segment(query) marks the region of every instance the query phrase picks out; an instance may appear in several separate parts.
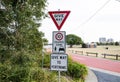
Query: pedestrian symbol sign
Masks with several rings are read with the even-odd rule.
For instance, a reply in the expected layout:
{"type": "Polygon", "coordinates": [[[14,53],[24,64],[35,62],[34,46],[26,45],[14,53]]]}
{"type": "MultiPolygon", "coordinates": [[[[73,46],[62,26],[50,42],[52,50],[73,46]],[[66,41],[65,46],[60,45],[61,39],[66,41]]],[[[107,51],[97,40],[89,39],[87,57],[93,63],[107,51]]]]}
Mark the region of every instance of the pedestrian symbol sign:
{"type": "Polygon", "coordinates": [[[55,53],[65,53],[66,49],[66,45],[65,42],[66,44],[65,39],[65,35],[66,35],[65,31],[54,31],[53,34],[53,41],[52,52],[55,53]]]}
{"type": "Polygon", "coordinates": [[[51,11],[49,12],[50,16],[55,24],[58,30],[60,30],[67,18],[70,12],[71,11],[51,11]]]}

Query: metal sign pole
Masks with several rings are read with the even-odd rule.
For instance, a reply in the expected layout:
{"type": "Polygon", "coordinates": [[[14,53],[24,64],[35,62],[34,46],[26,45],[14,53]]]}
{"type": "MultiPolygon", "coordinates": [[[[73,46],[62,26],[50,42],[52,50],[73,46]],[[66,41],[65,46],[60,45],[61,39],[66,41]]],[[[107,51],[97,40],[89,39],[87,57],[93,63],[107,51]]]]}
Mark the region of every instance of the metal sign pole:
{"type": "Polygon", "coordinates": [[[44,59],[44,51],[42,49],[42,67],[43,69],[44,59]]]}
{"type": "Polygon", "coordinates": [[[42,68],[43,70],[44,60],[44,42],[43,44],[42,55],[42,68]]]}
{"type": "Polygon", "coordinates": [[[58,72],[58,82],[62,82],[60,80],[60,69],[58,72]]]}

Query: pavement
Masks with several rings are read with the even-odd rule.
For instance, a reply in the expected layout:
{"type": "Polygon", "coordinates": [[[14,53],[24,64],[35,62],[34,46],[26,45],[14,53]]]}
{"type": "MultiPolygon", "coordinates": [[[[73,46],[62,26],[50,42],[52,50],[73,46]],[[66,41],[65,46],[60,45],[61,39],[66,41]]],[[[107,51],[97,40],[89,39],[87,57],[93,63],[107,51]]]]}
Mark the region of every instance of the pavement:
{"type": "Polygon", "coordinates": [[[88,74],[86,78],[85,77],[85,82],[98,82],[98,80],[96,76],[92,70],[88,68],[88,74]]]}

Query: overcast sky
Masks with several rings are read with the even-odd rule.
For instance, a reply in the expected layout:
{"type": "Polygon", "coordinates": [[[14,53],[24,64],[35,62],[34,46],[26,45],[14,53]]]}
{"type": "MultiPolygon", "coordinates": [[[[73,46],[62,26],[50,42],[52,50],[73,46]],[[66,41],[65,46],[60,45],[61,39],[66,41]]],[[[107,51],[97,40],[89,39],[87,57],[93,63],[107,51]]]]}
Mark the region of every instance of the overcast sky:
{"type": "MultiPolygon", "coordinates": [[[[68,17],[61,29],[61,31],[66,31],[66,34],[74,34],[81,37],[82,38],[84,42],[98,42],[100,37],[106,37],[106,39],[111,38],[113,38],[115,42],[116,41],[120,41],[120,0],[48,0],[48,7],[46,7],[47,11],[58,11],[59,8],[61,11],[65,11],[67,10],[71,11],[71,12],[68,17]]],[[[46,37],[49,41],[50,44],[52,41],[52,33],[53,31],[57,31],[57,29],[51,18],[46,18],[42,22],[41,21],[42,25],[39,29],[41,31],[45,33],[45,39],[46,37]]]]}

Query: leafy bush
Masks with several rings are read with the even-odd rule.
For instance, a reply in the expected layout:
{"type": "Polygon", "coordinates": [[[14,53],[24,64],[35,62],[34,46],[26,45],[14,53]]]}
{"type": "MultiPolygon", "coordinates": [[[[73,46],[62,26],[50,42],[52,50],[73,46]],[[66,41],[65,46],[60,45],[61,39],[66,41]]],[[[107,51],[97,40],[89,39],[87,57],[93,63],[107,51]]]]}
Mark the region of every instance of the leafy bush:
{"type": "Polygon", "coordinates": [[[8,78],[10,81],[15,82],[29,82],[29,75],[30,69],[26,67],[18,67],[14,68],[14,70],[12,70],[9,77],[8,78]]]}
{"type": "Polygon", "coordinates": [[[50,72],[45,70],[43,70],[39,67],[32,67],[30,68],[26,67],[22,67],[16,66],[13,68],[11,68],[11,66],[0,64],[0,82],[57,82],[57,79],[55,79],[56,77],[55,73],[50,72]]]}
{"type": "Polygon", "coordinates": [[[82,48],[88,48],[88,45],[84,43],[82,44],[82,48]]]}
{"type": "Polygon", "coordinates": [[[29,72],[29,68],[16,66],[12,67],[10,65],[0,64],[0,81],[3,82],[29,82],[28,76],[29,72]]]}
{"type": "Polygon", "coordinates": [[[44,56],[44,67],[46,68],[50,68],[50,55],[48,54],[44,56]]]}
{"type": "MultiPolygon", "coordinates": [[[[33,59],[31,54],[24,52],[19,52],[17,53],[12,55],[10,59],[12,60],[10,60],[13,66],[14,65],[18,65],[25,66],[29,66],[30,63],[33,62],[33,59]]],[[[34,56],[35,56],[35,55],[34,54],[34,56]]]]}
{"type": "Polygon", "coordinates": [[[7,61],[8,61],[12,54],[10,53],[11,51],[10,50],[0,49],[0,62],[3,63],[7,61]]]}
{"type": "Polygon", "coordinates": [[[120,45],[119,42],[115,42],[116,47],[117,46],[120,45]]]}
{"type": "Polygon", "coordinates": [[[56,75],[56,74],[53,73],[45,70],[43,70],[40,68],[33,68],[31,71],[31,75],[30,73],[31,77],[31,81],[29,82],[57,82],[57,80],[55,79],[56,75]]]}
{"type": "MultiPolygon", "coordinates": [[[[0,82],[57,82],[56,73],[57,72],[50,72],[46,70],[41,69],[42,59],[42,55],[40,54],[33,54],[26,52],[18,52],[14,54],[9,56],[11,58],[5,58],[5,61],[4,62],[0,62],[0,82]],[[6,60],[7,59],[9,60],[6,60]]],[[[65,74],[65,71],[64,74],[73,78],[74,79],[80,79],[84,80],[86,73],[87,75],[87,70],[85,66],[72,61],[72,59],[68,58],[68,70],[65,74]]],[[[45,55],[44,53],[44,68],[49,68],[50,66],[50,53],[46,53],[45,55]]],[[[66,82],[65,80],[63,81],[62,79],[62,82],[66,82]]]]}
{"type": "MultiPolygon", "coordinates": [[[[9,59],[10,59],[10,60],[6,62],[2,63],[0,63],[0,82],[57,82],[55,78],[56,78],[56,74],[55,74],[52,72],[46,71],[40,68],[42,67],[39,65],[41,62],[42,58],[40,54],[35,55],[37,54],[32,55],[34,54],[24,53],[19,53],[17,54],[12,55],[9,59]]],[[[45,66],[49,66],[50,62],[49,59],[49,55],[45,55],[44,60],[45,66]]]]}
{"type": "Polygon", "coordinates": [[[73,78],[79,80],[80,79],[84,81],[85,77],[87,74],[87,69],[85,65],[77,63],[78,62],[74,62],[69,58],[68,64],[68,68],[67,75],[68,75],[73,78]]]}

